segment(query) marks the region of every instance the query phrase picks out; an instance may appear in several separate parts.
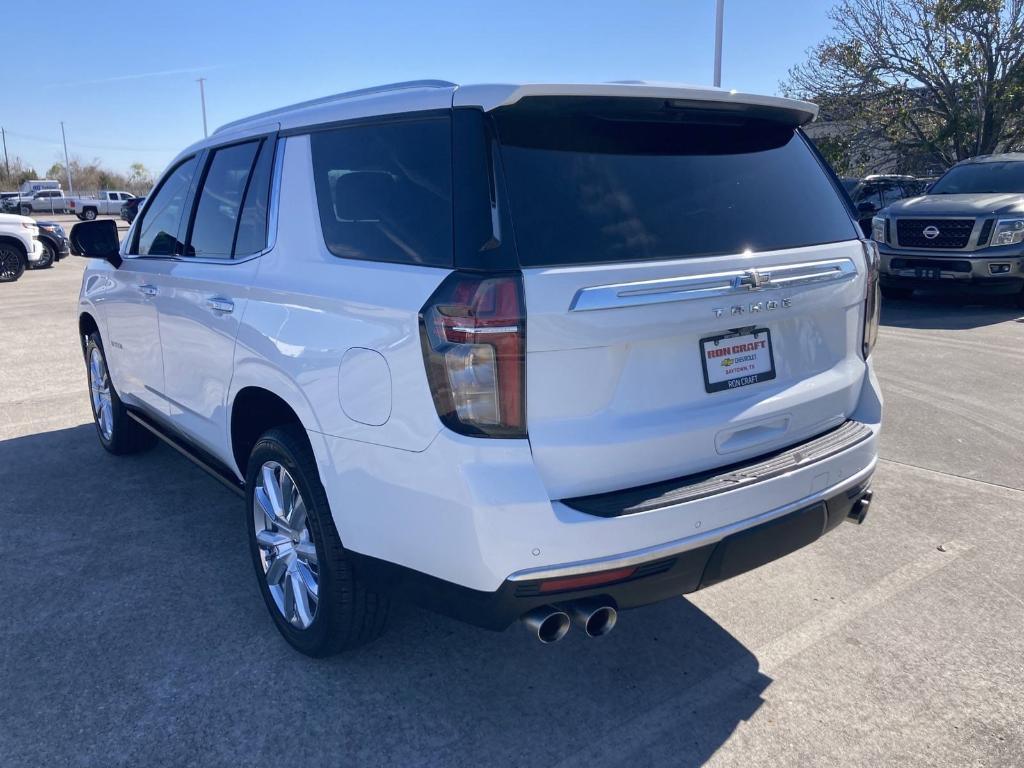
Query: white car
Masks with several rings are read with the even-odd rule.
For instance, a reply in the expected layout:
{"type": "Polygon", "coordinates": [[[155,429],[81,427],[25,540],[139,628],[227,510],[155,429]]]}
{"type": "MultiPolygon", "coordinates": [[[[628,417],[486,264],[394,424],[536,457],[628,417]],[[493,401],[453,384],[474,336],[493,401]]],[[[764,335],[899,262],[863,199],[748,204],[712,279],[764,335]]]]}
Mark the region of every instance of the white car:
{"type": "Polygon", "coordinates": [[[39,239],[39,227],[32,217],[10,214],[0,214],[0,283],[17,281],[28,266],[38,264],[44,257],[43,245],[39,239]]]}
{"type": "Polygon", "coordinates": [[[85,271],[80,298],[80,328],[99,440],[112,453],[134,452],[162,436],[244,498],[250,548],[264,599],[280,632],[299,651],[318,656],[354,646],[379,634],[395,594],[492,630],[522,621],[545,643],[560,639],[574,622],[592,637],[611,630],[620,611],[693,591],[789,553],[867,510],[882,403],[870,358],[877,330],[878,251],[862,238],[838,184],[799,129],[817,112],[810,103],[703,88],[649,84],[469,85],[420,81],[324,98],[233,122],[181,153],[163,176],[119,249],[112,221],[78,223],[71,234],[76,253],[100,258],[85,271]]]}
{"type": "Polygon", "coordinates": [[[81,220],[94,220],[100,214],[111,215],[119,214],[124,203],[134,198],[131,193],[119,191],[109,191],[105,190],[92,197],[76,197],[67,199],[67,209],[81,220]]]}

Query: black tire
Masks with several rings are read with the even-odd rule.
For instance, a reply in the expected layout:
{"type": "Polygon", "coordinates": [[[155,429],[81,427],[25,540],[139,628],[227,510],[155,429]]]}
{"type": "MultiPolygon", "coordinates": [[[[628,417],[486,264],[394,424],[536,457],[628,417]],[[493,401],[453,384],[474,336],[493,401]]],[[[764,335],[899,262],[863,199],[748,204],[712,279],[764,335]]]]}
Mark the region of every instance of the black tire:
{"type": "Polygon", "coordinates": [[[92,208],[87,208],[83,210],[83,218],[88,221],[96,220],[97,216],[97,212],[96,209],[92,208]]]}
{"type": "Polygon", "coordinates": [[[84,349],[88,382],[90,390],[90,402],[94,418],[94,423],[101,445],[109,452],[116,455],[126,455],[140,452],[152,447],[156,440],[155,436],[139,424],[130,418],[113,385],[106,370],[106,360],[99,334],[94,332],[87,335],[84,349]],[[92,355],[94,350],[98,351],[103,361],[103,373],[110,395],[111,431],[109,436],[105,434],[100,422],[101,417],[92,395],[93,379],[92,355]]]}
{"type": "Polygon", "coordinates": [[[29,206],[20,206],[20,214],[24,216],[29,216],[32,212],[32,208],[29,206]]]}
{"type": "Polygon", "coordinates": [[[890,300],[903,300],[910,299],[913,295],[914,289],[907,287],[887,285],[881,285],[880,290],[883,298],[890,300]]]}
{"type": "Polygon", "coordinates": [[[43,257],[31,267],[34,269],[46,269],[52,267],[56,260],[56,252],[52,245],[47,241],[41,240],[43,251],[43,257]]]}
{"type": "Polygon", "coordinates": [[[0,283],[14,282],[18,280],[25,272],[27,261],[25,254],[19,247],[9,243],[0,243],[0,283]]]}
{"type": "Polygon", "coordinates": [[[289,644],[301,653],[313,657],[324,657],[360,646],[378,637],[385,628],[390,606],[390,598],[372,590],[359,578],[336,530],[325,491],[319,477],[317,466],[305,433],[297,426],[271,429],[257,441],[250,455],[246,478],[246,513],[244,518],[248,533],[251,553],[261,593],[276,627],[289,644]],[[255,494],[258,476],[267,461],[277,462],[290,474],[301,495],[306,508],[306,527],[317,552],[318,603],[313,620],[307,628],[300,629],[288,621],[276,604],[268,586],[254,525],[256,505],[255,494]]]}

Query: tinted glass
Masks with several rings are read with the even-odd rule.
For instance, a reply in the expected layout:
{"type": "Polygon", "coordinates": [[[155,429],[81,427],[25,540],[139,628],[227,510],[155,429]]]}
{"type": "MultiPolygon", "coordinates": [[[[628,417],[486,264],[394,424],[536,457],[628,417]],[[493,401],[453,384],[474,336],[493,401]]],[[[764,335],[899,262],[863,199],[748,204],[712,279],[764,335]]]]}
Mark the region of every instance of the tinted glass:
{"type": "Polygon", "coordinates": [[[904,194],[902,189],[900,186],[893,184],[886,184],[881,186],[881,205],[884,207],[889,205],[903,198],[904,194]]]}
{"type": "Polygon", "coordinates": [[[234,250],[236,257],[260,252],[266,247],[267,221],[274,149],[274,143],[269,140],[263,142],[252,174],[249,181],[242,208],[234,250]]]}
{"type": "Polygon", "coordinates": [[[662,101],[616,100],[531,100],[495,113],[520,260],[524,266],[632,261],[769,250],[848,240],[859,237],[842,198],[796,129],[771,121],[674,108],[662,101]]]}
{"type": "Polygon", "coordinates": [[[182,253],[179,235],[183,209],[197,164],[197,157],[192,157],[182,163],[168,175],[148,207],[138,229],[137,245],[135,252],[140,255],[173,255],[182,253]]]}
{"type": "Polygon", "coordinates": [[[1015,162],[995,162],[973,163],[952,168],[933,185],[928,194],[967,194],[990,193],[1024,193],[1024,160],[1015,162]]]}
{"type": "Polygon", "coordinates": [[[208,258],[230,258],[243,197],[260,141],[253,141],[217,150],[210,160],[200,193],[189,240],[187,255],[208,258]]]}
{"type": "Polygon", "coordinates": [[[349,258],[439,266],[452,265],[451,143],[449,118],[429,118],[347,127],[311,134],[312,158],[320,216],[327,248],[336,255],[349,258]]]}

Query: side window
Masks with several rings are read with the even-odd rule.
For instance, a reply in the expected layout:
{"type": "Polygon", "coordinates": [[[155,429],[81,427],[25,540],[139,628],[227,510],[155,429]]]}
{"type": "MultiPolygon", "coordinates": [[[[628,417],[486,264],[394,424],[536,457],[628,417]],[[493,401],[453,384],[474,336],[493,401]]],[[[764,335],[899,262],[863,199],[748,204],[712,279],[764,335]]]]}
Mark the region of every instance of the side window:
{"type": "Polygon", "coordinates": [[[235,256],[243,256],[261,252],[266,246],[269,203],[275,144],[274,140],[268,139],[263,142],[251,175],[243,203],[233,252],[235,256]]]}
{"type": "Polygon", "coordinates": [[[185,255],[208,258],[230,258],[239,221],[239,216],[248,181],[260,142],[252,141],[216,150],[209,161],[199,194],[185,255]]]}
{"type": "Polygon", "coordinates": [[[412,119],[344,127],[310,134],[312,161],[320,217],[326,245],[334,255],[349,258],[434,266],[453,265],[451,128],[449,117],[412,119]]]}
{"type": "Polygon", "coordinates": [[[182,250],[179,235],[183,211],[197,163],[197,157],[193,156],[179,164],[165,179],[151,200],[139,225],[136,246],[133,252],[142,256],[163,256],[180,254],[182,250]]]}

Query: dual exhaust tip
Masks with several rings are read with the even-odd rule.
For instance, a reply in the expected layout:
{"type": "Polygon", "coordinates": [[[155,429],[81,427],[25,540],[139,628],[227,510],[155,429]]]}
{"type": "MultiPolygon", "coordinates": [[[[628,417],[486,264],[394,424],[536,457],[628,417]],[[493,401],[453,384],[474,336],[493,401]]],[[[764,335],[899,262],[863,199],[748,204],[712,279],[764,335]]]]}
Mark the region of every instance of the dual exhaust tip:
{"type": "Polygon", "coordinates": [[[554,643],[562,639],[568,632],[574,622],[590,637],[598,637],[608,634],[614,627],[617,621],[617,610],[609,602],[596,598],[573,602],[562,606],[542,606],[534,609],[525,615],[522,620],[528,631],[544,644],[554,643]]]}

